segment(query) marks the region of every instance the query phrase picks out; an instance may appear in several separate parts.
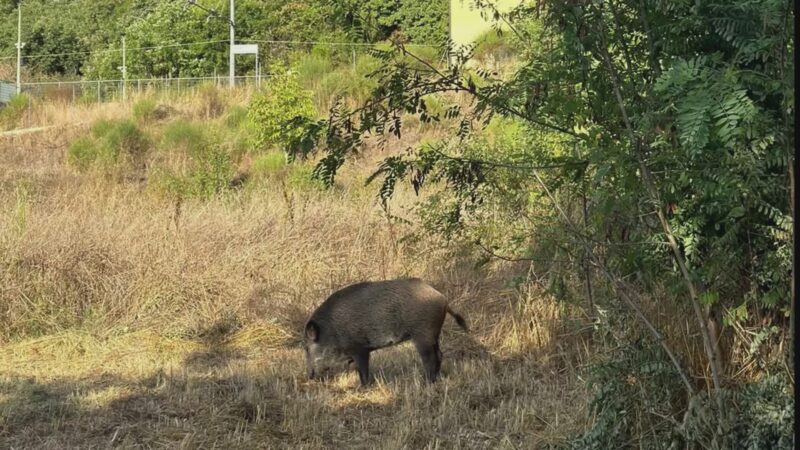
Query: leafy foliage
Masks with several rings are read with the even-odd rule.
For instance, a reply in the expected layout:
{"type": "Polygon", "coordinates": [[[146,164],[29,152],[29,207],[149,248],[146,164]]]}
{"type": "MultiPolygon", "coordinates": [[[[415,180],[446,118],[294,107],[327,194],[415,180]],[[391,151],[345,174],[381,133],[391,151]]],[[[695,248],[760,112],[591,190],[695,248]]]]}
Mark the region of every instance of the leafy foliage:
{"type": "MultiPolygon", "coordinates": [[[[372,52],[383,64],[374,74],[377,84],[370,98],[358,108],[335,107],[326,121],[307,121],[306,132],[291,148],[301,155],[322,152],[315,174],[329,186],[349,155],[359,152],[364,136],[378,134],[386,142],[401,136],[409,116],[423,122],[437,121],[450,125],[451,137],[439,143],[422,145],[385,158],[369,181],[379,182],[378,197],[385,206],[403,183],[416,190],[435,189],[420,213],[427,230],[471,242],[490,255],[537,263],[544,258],[554,291],[569,299],[564,277],[588,273],[583,263],[589,260],[611,279],[632,278],[632,287],[659,296],[665,292],[676,299],[692,298],[697,327],[735,310],[720,327],[736,324],[762,328],[752,317],[770,317],[783,334],[789,309],[790,235],[791,214],[788,172],[793,148],[791,5],[787,0],[739,0],[725,3],[618,0],[606,2],[559,1],[520,6],[508,14],[499,14],[482,1],[472,2],[487,9],[487,16],[506,25],[519,56],[513,73],[505,77],[476,65],[472,50],[449,49],[452,61],[447,69],[424,60],[397,38],[391,48],[372,52]],[[481,132],[498,117],[518,123],[522,135],[487,142],[481,132]],[[469,98],[431,112],[425,99],[445,93],[452,99],[469,98]],[[687,279],[700,294],[689,296],[687,279]]],[[[624,445],[633,436],[659,447],[670,446],[675,428],[652,418],[630,417],[627,412],[670,414],[686,406],[687,398],[660,398],[658,392],[638,395],[616,380],[614,390],[595,411],[607,427],[590,439],[599,449],[624,445]]],[[[724,402],[721,392],[713,401],[712,421],[726,421],[718,402],[724,402]]],[[[679,356],[657,376],[681,371],[679,356]]],[[[628,357],[664,360],[639,348],[628,357]]],[[[605,385],[624,369],[618,365],[609,367],[605,385]]],[[[711,441],[721,437],[718,427],[711,427],[711,441]]],[[[670,397],[679,387],[662,392],[670,397]]],[[[617,304],[614,296],[601,302],[617,304]]]]}
{"type": "MultiPolygon", "coordinates": [[[[184,1],[167,2],[151,0],[136,1],[130,0],[68,0],[55,5],[45,0],[27,0],[22,3],[25,68],[36,75],[118,79],[121,62],[121,36],[125,32],[128,49],[128,74],[132,77],[207,76],[217,70],[222,74],[227,66],[227,0],[207,0],[202,3],[205,8],[216,11],[216,16],[211,16],[205,11],[190,6],[184,1]],[[189,42],[201,42],[191,46],[177,46],[189,42]]],[[[423,43],[440,43],[445,39],[447,27],[447,2],[442,0],[431,2],[420,1],[373,0],[350,4],[329,0],[298,1],[294,0],[273,0],[267,6],[260,0],[236,0],[237,39],[280,41],[315,41],[319,40],[373,42],[387,38],[394,31],[401,30],[413,41],[423,43]],[[366,14],[362,21],[354,12],[366,14]]],[[[15,51],[17,15],[15,2],[3,2],[0,6],[0,55],[11,55],[15,51]]],[[[264,43],[268,47],[267,58],[284,58],[289,47],[264,43]]],[[[253,72],[254,58],[242,58],[237,64],[243,73],[253,72]]]]}
{"type": "Polygon", "coordinates": [[[312,93],[299,86],[296,73],[284,69],[272,77],[267,87],[253,98],[248,108],[248,122],[253,131],[253,149],[260,150],[273,146],[285,151],[291,143],[298,139],[303,131],[294,127],[293,121],[313,119],[316,113],[312,101],[312,93]]]}

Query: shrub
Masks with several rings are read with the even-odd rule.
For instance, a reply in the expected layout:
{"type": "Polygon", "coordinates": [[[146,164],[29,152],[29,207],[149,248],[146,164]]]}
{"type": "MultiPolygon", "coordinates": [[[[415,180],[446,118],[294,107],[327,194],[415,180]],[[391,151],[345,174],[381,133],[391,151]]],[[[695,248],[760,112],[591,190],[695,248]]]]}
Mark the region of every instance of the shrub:
{"type": "Polygon", "coordinates": [[[273,146],[283,150],[287,149],[291,142],[299,138],[302,134],[302,130],[289,125],[293,120],[300,119],[313,120],[316,115],[311,93],[300,86],[295,73],[277,68],[275,76],[271,79],[267,88],[256,95],[251,102],[248,109],[248,123],[253,133],[253,150],[261,150],[273,146]]]}
{"type": "Polygon", "coordinates": [[[82,171],[87,170],[95,160],[97,157],[97,148],[93,140],[88,137],[81,137],[72,142],[69,146],[67,152],[67,159],[68,163],[82,171]]]}
{"type": "Polygon", "coordinates": [[[129,120],[115,121],[101,120],[94,123],[91,128],[92,136],[79,138],[71,143],[67,152],[67,160],[69,164],[74,166],[81,170],[85,170],[95,163],[99,163],[109,168],[120,163],[126,163],[130,165],[141,165],[151,144],[149,137],[137,127],[135,123],[129,120]]]}
{"type": "Polygon", "coordinates": [[[658,449],[687,448],[741,448],[757,450],[792,448],[793,406],[790,383],[783,376],[771,375],[736,390],[724,390],[719,393],[723,411],[719,411],[716,400],[703,393],[697,394],[686,403],[685,392],[677,373],[660,348],[627,346],[616,350],[608,361],[593,365],[589,370],[589,383],[596,391],[589,407],[595,419],[592,428],[571,443],[571,448],[587,449],[623,448],[638,440],[640,447],[658,449]],[[663,417],[680,417],[682,422],[663,420],[663,417]]]}
{"type": "Polygon", "coordinates": [[[473,53],[473,57],[480,61],[485,61],[492,57],[495,60],[507,60],[514,52],[505,34],[501,35],[494,30],[490,30],[483,34],[476,40],[477,44],[473,53]]]}
{"type": "Polygon", "coordinates": [[[304,88],[313,90],[317,85],[321,78],[335,69],[334,65],[330,57],[319,52],[313,52],[309,53],[303,53],[296,57],[293,67],[297,73],[298,81],[304,88]]]}
{"type": "Polygon", "coordinates": [[[200,122],[176,121],[165,127],[160,144],[162,151],[177,154],[183,162],[180,166],[157,164],[152,180],[153,187],[158,191],[174,196],[208,198],[228,189],[234,174],[234,170],[228,139],[222,139],[216,128],[209,128],[200,122]]]}
{"type": "Polygon", "coordinates": [[[102,155],[107,156],[110,161],[117,162],[122,158],[128,158],[131,160],[136,160],[144,156],[150,145],[150,140],[144,132],[139,129],[135,123],[129,120],[123,120],[114,123],[109,127],[102,139],[102,155]]]}
{"type": "Polygon", "coordinates": [[[5,107],[0,110],[0,124],[7,127],[13,127],[18,126],[20,121],[28,110],[31,104],[31,100],[29,96],[24,93],[13,95],[5,107]]]}
{"type": "Polygon", "coordinates": [[[220,145],[212,145],[201,155],[193,160],[194,164],[187,178],[187,187],[186,191],[189,195],[203,198],[207,198],[220,193],[226,190],[230,187],[230,182],[234,174],[233,167],[230,156],[220,145]]]}

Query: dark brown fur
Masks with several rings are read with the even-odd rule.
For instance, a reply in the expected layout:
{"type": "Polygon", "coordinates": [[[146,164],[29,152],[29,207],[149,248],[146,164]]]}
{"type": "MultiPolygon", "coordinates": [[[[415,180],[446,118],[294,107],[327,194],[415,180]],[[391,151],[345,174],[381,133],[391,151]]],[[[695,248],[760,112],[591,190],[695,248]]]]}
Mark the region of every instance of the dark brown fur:
{"type": "Polygon", "coordinates": [[[432,382],[436,380],[440,372],[442,357],[439,344],[440,331],[447,314],[451,314],[463,329],[467,329],[464,319],[450,309],[443,295],[420,279],[415,278],[361,283],[349,286],[334,293],[313,312],[305,327],[305,346],[309,377],[313,378],[326,368],[354,362],[363,385],[369,382],[369,360],[370,352],[409,340],[413,342],[423,362],[426,380],[432,382]]]}

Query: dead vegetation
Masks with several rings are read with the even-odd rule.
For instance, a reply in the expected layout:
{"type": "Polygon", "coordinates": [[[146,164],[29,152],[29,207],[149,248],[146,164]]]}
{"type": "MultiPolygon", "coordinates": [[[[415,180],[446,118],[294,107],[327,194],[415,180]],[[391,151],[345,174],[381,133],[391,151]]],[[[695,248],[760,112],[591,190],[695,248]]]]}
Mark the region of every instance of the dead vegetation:
{"type": "MultiPolygon", "coordinates": [[[[567,309],[533,287],[512,288],[511,280],[525,270],[521,264],[500,261],[478,269],[456,250],[432,238],[402,239],[415,231],[414,225],[388,221],[370,189],[362,187],[365,163],[350,165],[337,188],[326,192],[266,179],[209,199],[179,199],[155,194],[140,184],[77,171],[65,163],[68,142],[89,132],[81,126],[0,140],[4,163],[0,167],[0,379],[0,448],[180,447],[195,448],[535,448],[561,443],[586,425],[586,389],[576,376],[588,357],[588,344],[567,309]],[[361,390],[356,374],[344,374],[326,383],[307,381],[298,340],[305,316],[331,292],[354,281],[419,276],[441,290],[469,320],[472,330],[466,335],[448,320],[443,331],[443,380],[430,388],[421,383],[419,359],[408,345],[375,353],[373,365],[376,385],[361,390]]],[[[131,108],[105,104],[96,108],[43,106],[32,113],[45,123],[62,124],[128,117],[131,108]]],[[[222,115],[219,97],[205,93],[197,98],[170,103],[176,117],[205,119],[222,115]]],[[[411,204],[411,193],[404,193],[395,205],[411,204]]],[[[226,99],[230,106],[242,98],[226,99]]]]}

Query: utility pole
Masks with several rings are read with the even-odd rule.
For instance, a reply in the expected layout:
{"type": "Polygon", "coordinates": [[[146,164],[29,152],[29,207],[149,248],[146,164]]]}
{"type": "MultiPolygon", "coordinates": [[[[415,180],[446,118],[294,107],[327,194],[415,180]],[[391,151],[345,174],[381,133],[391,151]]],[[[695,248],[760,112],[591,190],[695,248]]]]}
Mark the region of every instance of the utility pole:
{"type": "Polygon", "coordinates": [[[21,64],[22,60],[21,53],[22,48],[24,45],[21,41],[21,23],[22,19],[21,12],[22,2],[21,0],[17,2],[18,14],[18,40],[16,45],[17,49],[17,62],[16,85],[16,90],[17,94],[20,94],[22,89],[21,80],[21,64]]]}
{"type": "Polygon", "coordinates": [[[125,33],[122,36],[122,66],[121,68],[123,80],[122,89],[122,97],[124,103],[127,99],[126,90],[127,80],[127,76],[126,53],[126,42],[125,33]]]}
{"type": "Polygon", "coordinates": [[[230,38],[229,61],[229,86],[232,90],[235,86],[235,55],[234,51],[235,41],[235,6],[234,4],[235,0],[230,0],[230,38]]]}
{"type": "MultiPolygon", "coordinates": [[[[235,85],[235,8],[235,0],[230,0],[230,16],[229,21],[230,33],[229,66],[229,87],[234,89],[235,85]]],[[[197,0],[187,0],[188,4],[199,8],[205,11],[210,15],[208,17],[221,18],[215,9],[209,9],[197,3],[197,0]]]]}

